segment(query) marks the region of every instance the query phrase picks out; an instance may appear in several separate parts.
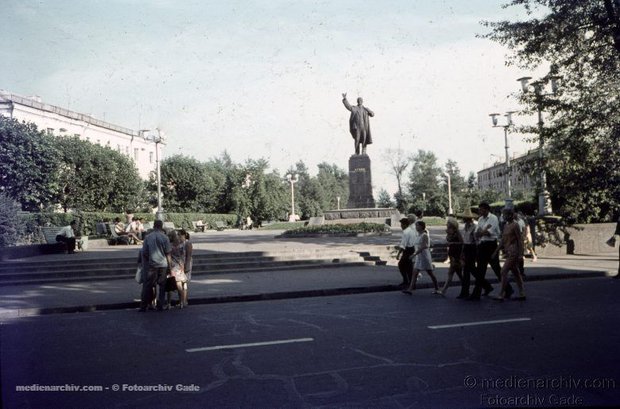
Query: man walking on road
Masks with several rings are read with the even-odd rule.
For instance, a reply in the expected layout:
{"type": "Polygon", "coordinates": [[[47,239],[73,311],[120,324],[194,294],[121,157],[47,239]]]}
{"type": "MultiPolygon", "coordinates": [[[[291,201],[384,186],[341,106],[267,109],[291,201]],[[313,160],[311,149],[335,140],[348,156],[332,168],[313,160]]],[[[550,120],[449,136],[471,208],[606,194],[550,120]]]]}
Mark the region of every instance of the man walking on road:
{"type": "Polygon", "coordinates": [[[161,311],[165,302],[165,290],[166,276],[171,264],[171,244],[167,236],[163,230],[163,222],[160,220],[155,220],[154,225],[154,230],[148,234],[144,240],[142,250],[142,263],[143,267],[146,271],[142,289],[140,309],[139,311],[144,312],[154,299],[153,288],[158,284],[157,305],[157,310],[161,311]]]}
{"type": "Polygon", "coordinates": [[[400,221],[401,227],[403,234],[400,245],[398,247],[398,252],[396,257],[398,261],[398,267],[403,280],[400,286],[404,288],[408,287],[412,280],[413,266],[412,256],[415,251],[415,242],[417,235],[414,228],[415,222],[411,223],[411,218],[402,218],[400,221]]]}
{"type": "MultiPolygon", "coordinates": [[[[487,267],[490,264],[497,278],[501,281],[501,270],[498,253],[496,251],[498,244],[498,239],[501,235],[498,218],[490,212],[490,207],[488,203],[483,202],[479,204],[479,211],[480,215],[475,233],[476,238],[479,240],[477,251],[477,266],[475,280],[475,287],[469,299],[474,301],[479,300],[483,289],[485,291],[484,295],[487,295],[494,289],[485,278],[487,267]]],[[[507,284],[505,297],[509,297],[513,292],[511,285],[507,284]]]]}

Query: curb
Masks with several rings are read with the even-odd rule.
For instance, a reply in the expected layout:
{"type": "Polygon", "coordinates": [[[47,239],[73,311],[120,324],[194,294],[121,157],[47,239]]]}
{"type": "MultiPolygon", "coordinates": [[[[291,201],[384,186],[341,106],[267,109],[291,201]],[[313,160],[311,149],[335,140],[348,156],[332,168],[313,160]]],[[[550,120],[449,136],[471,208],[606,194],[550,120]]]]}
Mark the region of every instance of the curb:
{"type": "MultiPolygon", "coordinates": [[[[397,285],[382,285],[384,286],[346,287],[328,289],[306,290],[240,295],[197,298],[192,298],[191,305],[202,305],[232,303],[280,300],[287,299],[306,298],[375,293],[400,291],[401,287],[397,285]]],[[[118,310],[139,309],[139,302],[125,302],[119,303],[88,305],[80,306],[58,307],[26,308],[0,312],[0,322],[6,319],[29,317],[57,314],[62,314],[118,310]]],[[[609,277],[607,271],[588,271],[530,276],[526,276],[526,282],[582,278],[592,278],[609,277]]],[[[432,283],[419,284],[417,289],[425,289],[432,288],[432,283]]],[[[495,284],[499,282],[498,278],[488,279],[489,283],[495,284]]]]}

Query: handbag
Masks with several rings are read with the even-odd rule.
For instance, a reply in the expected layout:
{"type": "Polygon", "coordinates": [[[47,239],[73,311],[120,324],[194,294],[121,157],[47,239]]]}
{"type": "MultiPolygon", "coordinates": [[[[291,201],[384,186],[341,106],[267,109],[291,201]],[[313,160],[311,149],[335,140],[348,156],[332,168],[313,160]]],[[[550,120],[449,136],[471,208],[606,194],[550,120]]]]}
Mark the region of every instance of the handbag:
{"type": "Polygon", "coordinates": [[[139,284],[143,284],[144,282],[143,276],[142,273],[142,266],[138,266],[136,270],[135,279],[135,281],[139,284]]]}

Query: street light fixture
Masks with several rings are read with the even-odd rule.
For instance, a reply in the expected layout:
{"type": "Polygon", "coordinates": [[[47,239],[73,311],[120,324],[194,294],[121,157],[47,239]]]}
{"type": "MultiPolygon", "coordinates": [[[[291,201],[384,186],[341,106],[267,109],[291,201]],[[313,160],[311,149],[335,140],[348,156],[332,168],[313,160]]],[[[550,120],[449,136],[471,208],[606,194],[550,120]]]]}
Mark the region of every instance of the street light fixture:
{"type": "Polygon", "coordinates": [[[531,83],[528,82],[533,78],[528,76],[517,79],[521,84],[522,90],[524,94],[530,94],[532,87],[534,93],[538,116],[539,153],[538,158],[540,172],[538,182],[539,195],[538,196],[538,215],[541,216],[547,215],[552,213],[551,205],[547,189],[546,174],[544,167],[544,132],[543,109],[543,97],[557,95],[559,76],[549,76],[545,79],[540,79],[531,83]],[[545,93],[544,90],[547,81],[551,81],[551,93],[545,93]]]}
{"type": "Polygon", "coordinates": [[[293,222],[299,219],[299,218],[296,214],[295,216],[294,197],[294,183],[298,182],[300,177],[296,174],[287,174],[286,177],[289,182],[291,186],[291,213],[289,217],[289,222],[293,222]]]}
{"type": "Polygon", "coordinates": [[[507,197],[505,200],[507,208],[512,208],[512,202],[511,179],[512,171],[510,162],[509,147],[508,132],[509,128],[513,125],[512,116],[516,111],[509,111],[504,115],[506,118],[506,124],[500,125],[498,119],[499,113],[493,113],[488,115],[491,117],[493,127],[496,128],[500,127],[504,129],[505,149],[505,164],[506,168],[505,177],[505,182],[507,190],[507,197]]]}
{"type": "Polygon", "coordinates": [[[142,135],[144,140],[155,143],[156,163],[157,187],[157,206],[156,219],[163,221],[165,220],[165,215],[164,210],[162,205],[161,182],[160,164],[159,155],[159,144],[165,143],[164,132],[157,128],[155,129],[155,133],[146,134],[151,131],[147,129],[138,131],[142,135]]]}
{"type": "Polygon", "coordinates": [[[448,198],[449,206],[448,211],[448,215],[452,215],[453,213],[452,203],[451,186],[451,177],[449,173],[447,171],[445,174],[447,178],[448,198]]]}

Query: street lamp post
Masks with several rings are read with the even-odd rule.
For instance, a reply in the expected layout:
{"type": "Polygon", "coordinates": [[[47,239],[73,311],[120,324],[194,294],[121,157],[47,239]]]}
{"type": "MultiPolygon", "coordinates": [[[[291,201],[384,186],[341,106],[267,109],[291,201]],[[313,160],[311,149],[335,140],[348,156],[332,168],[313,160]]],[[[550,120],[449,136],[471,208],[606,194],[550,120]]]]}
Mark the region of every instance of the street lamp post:
{"type": "Polygon", "coordinates": [[[289,182],[291,186],[291,213],[289,217],[289,222],[293,222],[297,220],[297,216],[295,215],[294,196],[294,183],[298,182],[299,178],[298,175],[294,174],[287,174],[286,177],[289,182]]]}
{"type": "Polygon", "coordinates": [[[147,136],[145,134],[150,130],[142,130],[138,131],[142,134],[145,141],[149,141],[155,143],[156,163],[157,191],[157,206],[156,219],[163,221],[165,220],[165,215],[162,203],[161,184],[160,162],[159,157],[159,144],[164,143],[164,133],[160,129],[156,128],[156,135],[152,133],[147,136]]]}
{"type": "Polygon", "coordinates": [[[446,173],[447,178],[448,196],[449,207],[448,210],[448,215],[452,215],[453,213],[452,205],[451,186],[451,178],[449,173],[446,173]]]}
{"type": "Polygon", "coordinates": [[[504,129],[505,149],[505,164],[506,168],[505,175],[505,181],[507,194],[507,198],[505,200],[507,208],[511,208],[513,200],[512,195],[511,187],[512,171],[510,160],[509,148],[508,131],[510,127],[513,124],[512,119],[512,115],[516,111],[509,111],[504,115],[506,118],[506,125],[499,125],[498,120],[499,113],[495,113],[489,114],[492,120],[493,128],[500,127],[504,129]]]}
{"type": "Polygon", "coordinates": [[[530,92],[530,86],[533,88],[538,116],[538,125],[539,147],[538,158],[540,171],[538,181],[538,187],[539,191],[538,200],[538,212],[539,216],[547,215],[552,213],[551,205],[547,189],[546,178],[546,174],[544,166],[544,132],[543,109],[543,97],[550,95],[555,95],[558,87],[557,81],[558,77],[550,76],[552,93],[544,93],[544,88],[546,81],[540,80],[529,83],[532,77],[524,77],[517,79],[521,84],[523,93],[526,94],[530,92]]]}

